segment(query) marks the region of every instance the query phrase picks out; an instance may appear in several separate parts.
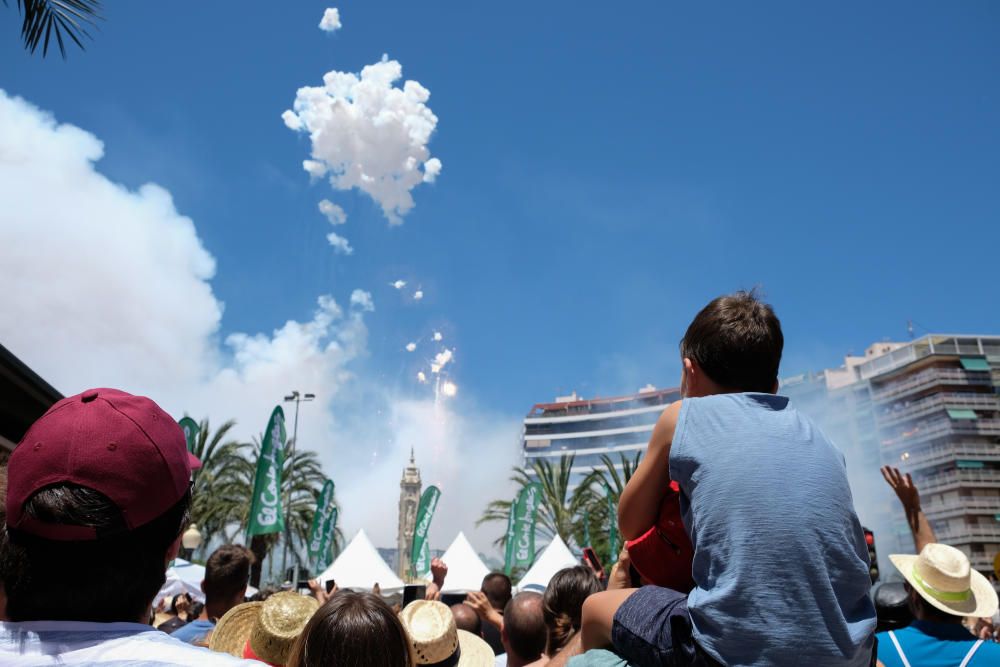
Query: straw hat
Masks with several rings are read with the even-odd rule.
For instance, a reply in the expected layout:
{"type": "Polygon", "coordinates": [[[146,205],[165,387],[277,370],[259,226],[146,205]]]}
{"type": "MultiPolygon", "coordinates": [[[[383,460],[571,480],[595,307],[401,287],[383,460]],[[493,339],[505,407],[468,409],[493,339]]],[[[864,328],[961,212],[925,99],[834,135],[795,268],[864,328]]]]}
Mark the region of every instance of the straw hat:
{"type": "Polygon", "coordinates": [[[289,657],[294,643],[320,605],[314,598],[304,596],[294,592],[278,592],[263,602],[251,602],[235,606],[219,620],[209,642],[209,649],[238,657],[256,659],[275,665],[284,665],[289,657]]]}
{"type": "Polygon", "coordinates": [[[400,618],[407,631],[416,660],[416,664],[423,665],[441,664],[441,666],[478,667],[492,667],[495,661],[495,657],[491,648],[484,640],[468,632],[457,629],[451,610],[442,602],[419,600],[413,602],[401,611],[400,618]]]}
{"type": "Polygon", "coordinates": [[[990,617],[998,610],[998,595],[986,578],[977,571],[972,569],[968,558],[963,552],[953,547],[938,543],[926,544],[919,555],[889,555],[890,560],[911,586],[923,599],[936,608],[946,613],[957,616],[990,617]]]}

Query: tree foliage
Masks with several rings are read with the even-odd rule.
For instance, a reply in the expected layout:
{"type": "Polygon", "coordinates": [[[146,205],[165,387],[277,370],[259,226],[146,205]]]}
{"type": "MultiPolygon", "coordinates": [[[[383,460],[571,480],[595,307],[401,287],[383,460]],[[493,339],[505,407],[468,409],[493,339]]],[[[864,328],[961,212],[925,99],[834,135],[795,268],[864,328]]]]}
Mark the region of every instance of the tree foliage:
{"type": "MultiPolygon", "coordinates": [[[[621,493],[636,468],[642,453],[637,451],[631,458],[619,452],[617,464],[609,455],[601,455],[601,466],[595,467],[585,475],[578,485],[573,486],[572,479],[575,454],[562,455],[555,464],[547,459],[535,459],[529,468],[513,467],[511,479],[517,487],[514,497],[528,484],[537,482],[541,485],[542,493],[537,520],[537,536],[550,539],[557,533],[571,548],[581,549],[585,546],[592,546],[606,564],[613,559],[609,547],[608,528],[611,520],[617,522],[617,516],[610,517],[607,499],[610,495],[616,507],[621,493]],[[585,543],[589,532],[590,544],[585,543]]],[[[496,522],[506,527],[514,500],[496,499],[488,504],[477,524],[496,522]]],[[[493,543],[502,549],[506,546],[506,531],[493,543]]]]}
{"type": "MultiPolygon", "coordinates": [[[[47,55],[51,40],[54,36],[63,59],[66,57],[66,40],[72,40],[79,48],[84,49],[82,38],[90,38],[89,30],[102,18],[100,14],[101,4],[100,0],[17,0],[17,6],[22,16],[21,37],[26,49],[33,54],[41,43],[43,58],[47,55]]],[[[5,5],[9,4],[8,0],[3,0],[5,5]]]]}

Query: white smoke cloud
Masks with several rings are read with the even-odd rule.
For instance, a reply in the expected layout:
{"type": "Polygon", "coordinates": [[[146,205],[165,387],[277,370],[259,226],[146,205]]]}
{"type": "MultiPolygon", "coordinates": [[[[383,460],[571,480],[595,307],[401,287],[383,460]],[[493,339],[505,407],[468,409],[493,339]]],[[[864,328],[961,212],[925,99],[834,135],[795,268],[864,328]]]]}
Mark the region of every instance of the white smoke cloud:
{"type": "Polygon", "coordinates": [[[424,293],[422,290],[418,290],[414,292],[413,297],[414,300],[419,301],[423,299],[424,297],[424,293]]]}
{"type": "Polygon", "coordinates": [[[319,201],[318,207],[319,211],[323,214],[332,225],[341,225],[346,223],[347,218],[346,214],[342,208],[326,199],[319,201]]]}
{"type": "Polygon", "coordinates": [[[354,289],[350,297],[350,302],[352,306],[367,312],[373,312],[375,309],[374,302],[371,293],[360,289],[354,289]]]}
{"type": "Polygon", "coordinates": [[[431,157],[428,145],[439,120],[426,104],[431,93],[417,81],[406,80],[401,88],[393,85],[402,78],[402,65],[384,55],[381,61],[363,68],[360,75],[332,70],[323,77],[324,85],[298,89],[292,110],[284,111],[282,117],[288,129],[310,133],[311,159],[302,164],[314,179],[328,173],[331,186],[340,190],[359,189],[376,201],[391,224],[401,224],[403,217],[415,206],[411,191],[422,182],[433,182],[442,170],[441,160],[431,157]]]}
{"type": "Polygon", "coordinates": [[[390,283],[390,286],[394,287],[395,289],[400,290],[407,285],[406,281],[402,280],[397,280],[392,283],[390,283]]]}
{"type": "Polygon", "coordinates": [[[409,342],[405,347],[405,349],[409,352],[413,352],[415,351],[417,347],[416,343],[412,342],[409,342]]]}
{"type": "Polygon", "coordinates": [[[460,528],[483,551],[505,528],[498,525],[475,529],[474,522],[489,499],[511,497],[506,471],[517,461],[519,423],[464,402],[460,411],[396,393],[394,388],[367,383],[362,364],[367,353],[366,292],[352,291],[347,312],[331,296],[321,296],[311,317],[287,321],[268,333],[234,333],[218,344],[223,306],[211,288],[216,263],[202,243],[191,220],[177,212],[166,189],[150,184],[133,191],[109,180],[94,167],[104,148],[95,136],[71,125],[58,125],[48,114],[0,90],[0,286],[0,342],[67,396],[94,386],[113,386],[152,397],[174,416],[209,417],[214,427],[231,418],[238,422],[231,435],[248,440],[264,430],[269,413],[291,389],[317,394],[317,401],[302,405],[299,423],[300,445],[318,452],[324,468],[337,483],[346,535],[364,527],[379,546],[395,545],[398,479],[413,444],[427,484],[441,482],[444,495],[431,531],[432,547],[444,548],[460,528]],[[374,447],[381,451],[374,465],[368,455],[374,447]]]}
{"type": "Polygon", "coordinates": [[[330,245],[334,248],[335,252],[346,255],[350,255],[353,254],[353,248],[345,237],[343,237],[334,232],[327,233],[327,239],[330,245]]]}
{"type": "Polygon", "coordinates": [[[339,10],[336,8],[327,8],[324,13],[318,27],[322,30],[328,32],[333,32],[340,29],[342,26],[339,15],[339,10]]]}
{"type": "Polygon", "coordinates": [[[433,340],[437,342],[441,341],[443,339],[443,335],[439,332],[434,332],[433,335],[433,340]]]}

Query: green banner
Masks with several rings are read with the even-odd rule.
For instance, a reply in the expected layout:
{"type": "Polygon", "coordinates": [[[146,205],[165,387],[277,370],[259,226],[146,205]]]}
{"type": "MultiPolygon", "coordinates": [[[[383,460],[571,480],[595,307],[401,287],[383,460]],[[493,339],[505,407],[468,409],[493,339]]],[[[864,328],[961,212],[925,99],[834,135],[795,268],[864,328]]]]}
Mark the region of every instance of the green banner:
{"type": "Polygon", "coordinates": [[[608,508],[608,512],[609,556],[609,563],[613,564],[617,561],[619,553],[619,539],[617,521],[617,503],[608,485],[604,483],[608,508]]]}
{"type": "Polygon", "coordinates": [[[424,560],[430,549],[425,550],[429,527],[440,496],[440,491],[438,487],[431,485],[423,493],[420,500],[416,516],[416,522],[411,549],[411,574],[415,577],[429,570],[429,558],[422,570],[418,567],[419,561],[424,560]]]}
{"type": "Polygon", "coordinates": [[[431,578],[430,568],[431,558],[429,542],[425,541],[419,558],[414,562],[413,567],[417,577],[422,577],[431,578]]]}
{"type": "Polygon", "coordinates": [[[505,569],[508,574],[516,567],[530,567],[535,557],[535,528],[537,512],[542,496],[542,487],[537,483],[532,483],[522,488],[511,508],[511,518],[509,522],[507,547],[505,557],[505,569]]]}
{"type": "Polygon", "coordinates": [[[317,500],[317,504],[308,538],[308,563],[315,569],[324,568],[328,565],[330,537],[327,533],[333,529],[331,518],[335,520],[336,510],[333,504],[335,487],[332,480],[327,479],[317,500]],[[325,542],[327,549],[323,550],[325,542]]]}
{"type": "Polygon", "coordinates": [[[193,452],[196,440],[200,432],[200,427],[196,421],[186,415],[178,423],[184,434],[189,452],[193,452]]]}
{"type": "Polygon", "coordinates": [[[286,438],[283,409],[278,405],[271,414],[261,447],[261,451],[255,474],[252,501],[247,536],[248,540],[255,535],[284,532],[284,520],[281,508],[281,476],[286,438]]]}

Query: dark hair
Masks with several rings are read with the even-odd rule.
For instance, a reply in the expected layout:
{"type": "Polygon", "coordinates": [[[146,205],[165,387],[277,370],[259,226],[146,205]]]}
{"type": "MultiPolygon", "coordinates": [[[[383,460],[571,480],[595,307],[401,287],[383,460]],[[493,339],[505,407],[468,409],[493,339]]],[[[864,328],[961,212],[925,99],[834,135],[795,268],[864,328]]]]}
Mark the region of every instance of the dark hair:
{"type": "Polygon", "coordinates": [[[602,590],[600,582],[589,568],[581,565],[561,570],[552,577],[543,595],[543,614],[547,631],[546,653],[550,658],[567,645],[580,628],[583,603],[589,596],[602,590]]]}
{"type": "Polygon", "coordinates": [[[512,598],[504,609],[504,631],[511,651],[524,661],[536,661],[546,649],[547,631],[542,605],[542,596],[538,593],[529,591],[520,593],[512,598]]]}
{"type": "Polygon", "coordinates": [[[170,611],[175,616],[179,614],[177,604],[179,599],[186,599],[188,603],[188,612],[190,614],[191,606],[194,602],[190,595],[186,592],[175,595],[171,598],[170,611]]]}
{"type": "Polygon", "coordinates": [[[376,595],[349,591],[338,591],[314,614],[295,643],[286,667],[413,667],[415,663],[411,651],[409,637],[398,617],[387,604],[376,595]]]}
{"type": "Polygon", "coordinates": [[[268,599],[272,595],[280,591],[280,588],[274,585],[268,585],[258,589],[257,593],[251,596],[248,601],[258,602],[262,602],[268,599]]]}
{"type": "Polygon", "coordinates": [[[249,580],[250,570],[255,558],[248,548],[239,545],[227,544],[219,547],[211,554],[206,563],[203,587],[206,598],[206,603],[211,602],[215,604],[221,601],[230,601],[238,595],[244,595],[249,580]]]}
{"type": "Polygon", "coordinates": [[[481,590],[486,596],[491,606],[498,611],[502,611],[511,598],[512,584],[510,578],[504,574],[497,572],[492,572],[483,579],[481,590]]]}
{"type": "Polygon", "coordinates": [[[99,622],[140,621],[165,581],[165,560],[169,548],[187,524],[191,499],[189,492],[161,516],[133,530],[127,530],[119,508],[106,496],[90,488],[67,483],[48,487],[37,492],[26,502],[23,509],[27,515],[46,522],[93,527],[99,539],[87,541],[58,541],[41,538],[9,528],[0,534],[0,580],[4,581],[7,597],[7,615],[10,621],[67,620],[99,622]]]}
{"type": "Polygon", "coordinates": [[[719,297],[713,300],[699,312],[689,326],[680,344],[681,356],[695,361],[705,374],[718,385],[729,390],[768,393],[773,391],[777,378],[783,346],[783,336],[779,320],[770,306],[759,299],[755,289],[719,297]]]}

